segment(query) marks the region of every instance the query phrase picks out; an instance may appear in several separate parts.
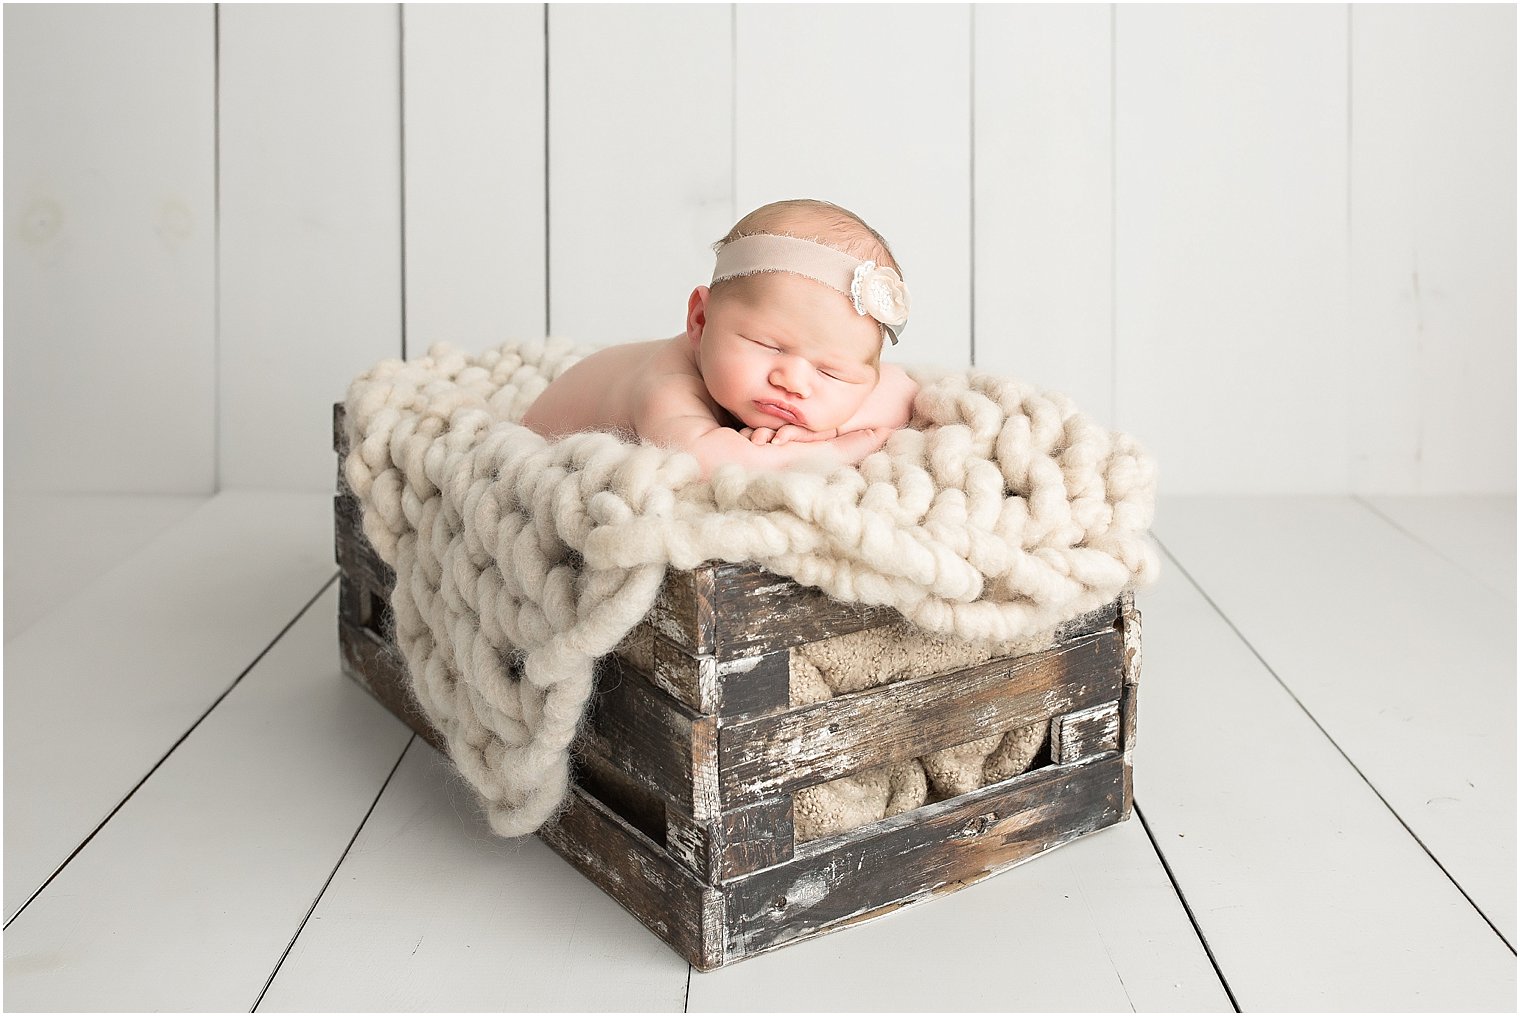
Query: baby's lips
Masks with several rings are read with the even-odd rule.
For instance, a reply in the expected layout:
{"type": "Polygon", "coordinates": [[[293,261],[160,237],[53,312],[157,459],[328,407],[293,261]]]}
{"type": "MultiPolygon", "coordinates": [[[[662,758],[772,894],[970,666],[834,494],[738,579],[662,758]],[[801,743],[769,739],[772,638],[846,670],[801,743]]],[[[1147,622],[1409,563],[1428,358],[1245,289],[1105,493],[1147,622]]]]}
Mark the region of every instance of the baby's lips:
{"type": "Polygon", "coordinates": [[[798,426],[806,426],[806,420],[800,412],[775,402],[762,400],[755,403],[758,408],[798,426]]]}

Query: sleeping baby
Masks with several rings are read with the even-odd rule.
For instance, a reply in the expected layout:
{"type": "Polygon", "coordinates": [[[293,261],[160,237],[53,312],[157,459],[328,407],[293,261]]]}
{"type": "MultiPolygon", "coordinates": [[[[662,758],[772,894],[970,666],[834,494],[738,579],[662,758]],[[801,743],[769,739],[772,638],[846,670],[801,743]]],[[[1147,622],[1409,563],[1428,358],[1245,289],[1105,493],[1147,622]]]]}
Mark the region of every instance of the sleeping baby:
{"type": "Polygon", "coordinates": [[[882,446],[892,432],[908,423],[917,386],[901,368],[880,361],[886,339],[896,343],[908,317],[908,295],[886,241],[854,214],[824,201],[795,200],[768,204],[743,217],[716,246],[717,260],[710,286],[697,286],[688,299],[685,331],[671,338],[609,347],[585,357],[550,384],[529,408],[521,423],[549,439],[584,430],[610,431],[695,455],[706,478],[719,465],[730,462],[757,469],[779,469],[801,464],[852,465],[882,446]]]}

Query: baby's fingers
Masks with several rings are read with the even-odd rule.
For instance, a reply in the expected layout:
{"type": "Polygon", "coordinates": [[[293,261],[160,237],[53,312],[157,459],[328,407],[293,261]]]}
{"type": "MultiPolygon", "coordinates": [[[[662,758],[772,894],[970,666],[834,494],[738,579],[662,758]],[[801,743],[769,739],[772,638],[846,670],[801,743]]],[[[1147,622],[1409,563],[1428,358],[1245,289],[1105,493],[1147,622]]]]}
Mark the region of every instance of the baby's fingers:
{"type": "Polygon", "coordinates": [[[778,445],[783,445],[795,439],[805,440],[810,433],[805,429],[794,425],[785,425],[776,431],[771,443],[778,445]]]}
{"type": "Polygon", "coordinates": [[[750,440],[755,444],[764,444],[771,443],[776,435],[776,431],[769,428],[754,428],[750,436],[750,440]]]}

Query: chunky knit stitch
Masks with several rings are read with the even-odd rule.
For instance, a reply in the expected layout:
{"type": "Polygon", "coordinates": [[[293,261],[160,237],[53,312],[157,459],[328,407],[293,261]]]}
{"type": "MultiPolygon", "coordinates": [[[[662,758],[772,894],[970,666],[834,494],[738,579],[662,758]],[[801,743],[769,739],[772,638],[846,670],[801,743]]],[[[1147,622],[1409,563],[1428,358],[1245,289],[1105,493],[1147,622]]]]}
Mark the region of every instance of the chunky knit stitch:
{"type": "Polygon", "coordinates": [[[548,441],[516,422],[549,383],[590,351],[554,340],[500,346],[473,357],[440,343],[415,361],[384,360],[351,383],[344,409],[350,450],[343,476],[362,504],[364,534],[397,576],[392,598],[397,640],[420,708],[444,737],[452,761],[481,796],[491,828],[505,837],[530,833],[557,814],[567,800],[572,742],[592,692],[595,659],[610,652],[651,608],[667,568],[690,569],[708,560],[749,561],[841,600],[889,606],[922,630],[968,640],[1010,640],[1053,627],[1154,580],[1159,562],[1145,534],[1154,514],[1155,466],[1133,439],[1095,424],[1063,395],[985,373],[906,368],[921,387],[910,424],[857,466],[814,471],[750,472],[730,464],[703,481],[696,459],[685,453],[589,432],[548,441]]]}

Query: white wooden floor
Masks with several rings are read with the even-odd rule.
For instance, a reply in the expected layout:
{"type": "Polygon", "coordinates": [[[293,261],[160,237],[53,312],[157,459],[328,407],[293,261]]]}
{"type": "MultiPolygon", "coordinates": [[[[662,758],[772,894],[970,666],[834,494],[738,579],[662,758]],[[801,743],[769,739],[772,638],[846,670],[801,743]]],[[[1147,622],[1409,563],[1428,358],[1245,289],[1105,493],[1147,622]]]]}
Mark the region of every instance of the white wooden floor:
{"type": "Polygon", "coordinates": [[[1516,631],[1514,498],[1163,498],[1155,531],[1166,564],[1162,582],[1139,595],[1145,637],[1135,772],[1137,817],[951,896],[702,975],[536,840],[508,842],[491,837],[462,783],[432,751],[339,671],[330,497],[232,491],[209,499],[6,498],[4,664],[4,1002],[7,1010],[951,1010],[1051,1011],[1515,1010],[1516,631]]]}

